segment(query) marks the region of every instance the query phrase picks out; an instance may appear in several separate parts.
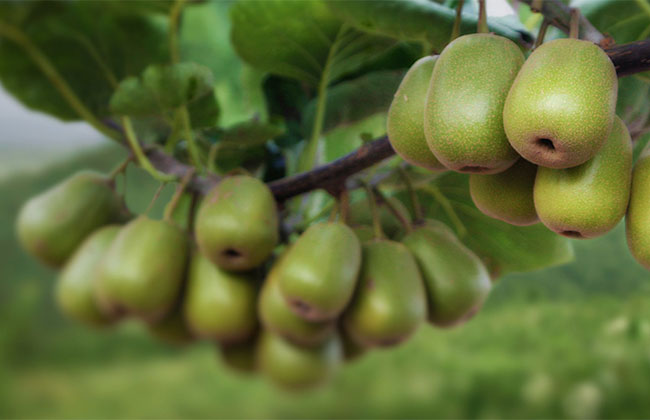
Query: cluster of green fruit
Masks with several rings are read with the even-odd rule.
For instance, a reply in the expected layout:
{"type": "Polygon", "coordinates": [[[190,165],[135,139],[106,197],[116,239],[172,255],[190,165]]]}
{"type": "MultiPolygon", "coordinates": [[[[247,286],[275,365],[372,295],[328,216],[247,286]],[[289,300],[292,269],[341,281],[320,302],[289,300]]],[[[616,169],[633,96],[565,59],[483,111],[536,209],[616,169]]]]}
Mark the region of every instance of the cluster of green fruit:
{"type": "MultiPolygon", "coordinates": [[[[184,229],[171,218],[176,201],[172,198],[162,221],[139,215],[129,221],[121,198],[115,193],[110,177],[91,172],[80,172],[25,203],[17,222],[18,235],[25,249],[46,264],[61,269],[56,289],[57,302],[67,316],[93,326],[111,325],[130,316],[144,321],[155,336],[180,343],[206,338],[219,343],[225,363],[243,371],[259,370],[280,386],[299,389],[324,382],[344,360],[350,360],[371,348],[394,346],[410,337],[426,320],[443,328],[464,322],[479,310],[491,288],[490,275],[480,259],[461,243],[448,227],[436,221],[420,221],[413,226],[398,224],[385,205],[377,209],[372,199],[351,203],[347,217],[342,209],[338,219],[314,223],[288,244],[279,244],[279,217],[276,203],[267,185],[250,176],[238,175],[225,178],[200,201],[192,228],[184,229]]],[[[395,198],[387,198],[404,219],[411,219],[406,208],[395,198]]]]}
{"type": "Polygon", "coordinates": [[[650,269],[650,181],[650,153],[644,153],[634,168],[631,139],[626,126],[615,114],[618,86],[615,68],[603,50],[591,42],[575,39],[555,39],[538,47],[526,59],[518,47],[508,39],[491,34],[473,34],[460,37],[449,44],[439,56],[424,57],[416,62],[406,74],[393,100],[388,117],[388,135],[394,150],[407,162],[434,171],[451,170],[470,174],[470,192],[476,206],[486,215],[516,225],[528,225],[540,222],[556,233],[573,238],[592,238],[610,231],[626,214],[628,242],[631,252],[640,263],[650,269]]]}

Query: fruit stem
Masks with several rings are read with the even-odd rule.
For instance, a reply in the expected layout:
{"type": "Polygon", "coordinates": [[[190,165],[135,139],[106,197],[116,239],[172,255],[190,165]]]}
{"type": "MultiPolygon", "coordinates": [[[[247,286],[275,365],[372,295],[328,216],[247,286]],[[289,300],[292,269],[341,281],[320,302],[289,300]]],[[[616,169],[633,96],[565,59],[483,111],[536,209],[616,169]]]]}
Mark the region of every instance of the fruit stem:
{"type": "Polygon", "coordinates": [[[131,148],[132,152],[138,160],[138,164],[150,174],[155,179],[162,182],[176,181],[177,177],[173,175],[166,174],[157,170],[152,164],[143,151],[140,145],[130,119],[129,117],[123,116],[122,121],[125,136],[131,148]]]}
{"type": "Polygon", "coordinates": [[[122,137],[120,133],[104,124],[88,109],[49,59],[19,28],[1,21],[0,22],[0,35],[5,36],[23,48],[23,49],[68,104],[78,115],[99,132],[116,141],[121,143],[122,137]]]}
{"type": "Polygon", "coordinates": [[[414,221],[417,223],[423,219],[423,215],[422,208],[417,195],[410,178],[407,172],[404,167],[400,166],[398,169],[398,172],[401,178],[407,189],[411,203],[413,211],[414,217],[414,221]]]}
{"type": "Polygon", "coordinates": [[[570,19],[570,27],[569,38],[575,39],[579,39],[579,23],[581,14],[579,8],[571,8],[570,19]]]}
{"type": "Polygon", "coordinates": [[[550,20],[545,17],[544,18],[539,29],[538,33],[533,49],[537,49],[540,45],[541,46],[544,41],[547,29],[550,23],[550,20]]]}
{"type": "Polygon", "coordinates": [[[339,212],[341,222],[346,224],[348,223],[349,207],[349,191],[344,188],[341,192],[338,198],[338,202],[339,212]]]}
{"type": "Polygon", "coordinates": [[[190,155],[193,165],[197,167],[200,173],[204,173],[204,167],[201,161],[199,151],[197,147],[192,129],[190,116],[186,106],[184,105],[179,108],[180,117],[182,121],[184,131],[190,155]]]}
{"type": "Polygon", "coordinates": [[[531,11],[537,13],[541,13],[542,10],[543,0],[532,0],[530,7],[531,11]]]}
{"type": "Polygon", "coordinates": [[[385,236],[383,231],[381,225],[379,214],[375,197],[373,190],[369,184],[363,180],[360,181],[366,192],[369,205],[371,212],[373,224],[374,239],[383,239],[385,236]]]}
{"type": "Polygon", "coordinates": [[[477,33],[489,33],[489,30],[487,22],[486,0],[479,0],[479,12],[477,29],[477,33]]]}
{"type": "Polygon", "coordinates": [[[180,59],[178,44],[178,33],[180,16],[184,6],[185,0],[175,0],[174,4],[170,10],[169,17],[169,44],[171,63],[177,63],[180,59]]]}
{"type": "Polygon", "coordinates": [[[455,228],[457,236],[460,238],[464,237],[467,234],[467,230],[463,223],[457,215],[448,199],[442,193],[437,186],[427,185],[422,187],[424,191],[425,191],[432,195],[435,199],[441,206],[451,221],[455,228]]]}
{"type": "Polygon", "coordinates": [[[452,32],[450,39],[450,43],[454,40],[460,36],[460,26],[462,18],[462,9],[464,4],[464,0],[459,0],[456,9],[456,14],[453,27],[452,32]]]}
{"type": "Polygon", "coordinates": [[[155,203],[159,197],[164,187],[165,187],[167,183],[165,182],[161,182],[159,186],[155,192],[151,200],[144,213],[144,215],[148,215],[152,209],[155,203]]]}
{"type": "Polygon", "coordinates": [[[164,148],[165,152],[169,154],[173,154],[175,147],[179,140],[180,136],[180,131],[181,121],[180,114],[177,110],[174,114],[173,120],[172,122],[171,131],[165,142],[164,148]]]}
{"type": "Polygon", "coordinates": [[[195,172],[194,168],[187,171],[179,183],[173,196],[169,203],[167,205],[164,211],[163,220],[167,221],[171,221],[174,212],[182,195],[186,188],[188,184],[191,180],[195,172]]]}
{"type": "Polygon", "coordinates": [[[330,222],[334,222],[339,211],[339,205],[338,201],[335,200],[330,213],[328,221],[330,222]]]}
{"type": "Polygon", "coordinates": [[[391,213],[403,226],[407,233],[411,233],[413,229],[411,224],[409,221],[393,204],[379,189],[375,187],[374,191],[376,196],[381,200],[381,204],[386,206],[391,213]]]}
{"type": "Polygon", "coordinates": [[[109,177],[110,179],[114,180],[117,176],[125,171],[128,165],[133,159],[133,155],[131,153],[127,158],[116,167],[110,172],[109,177]]]}

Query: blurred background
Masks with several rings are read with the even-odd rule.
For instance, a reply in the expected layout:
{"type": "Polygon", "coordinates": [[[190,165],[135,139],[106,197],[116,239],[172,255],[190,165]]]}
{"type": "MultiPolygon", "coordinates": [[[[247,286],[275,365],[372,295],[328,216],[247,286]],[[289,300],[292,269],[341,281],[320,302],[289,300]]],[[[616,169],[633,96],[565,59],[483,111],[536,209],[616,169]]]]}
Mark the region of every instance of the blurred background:
{"type": "MultiPolygon", "coordinates": [[[[13,224],[18,210],[26,199],[84,167],[107,171],[126,156],[122,149],[105,140],[85,124],[61,122],[25,109],[0,89],[0,417],[57,418],[157,417],[174,418],[308,418],[552,418],[641,418],[650,415],[650,274],[634,261],[627,250],[623,225],[601,239],[575,242],[576,258],[571,264],[532,273],[507,275],[499,281],[482,312],[463,327],[446,331],[423,326],[414,338],[397,349],[372,352],[341,370],[331,383],[313,391],[293,394],[275,388],[262,379],[234,373],[221,363],[216,346],[206,342],[184,348],[160,344],[137,322],[128,322],[108,331],[93,331],[65,319],[53,303],[53,286],[56,274],[27,256],[17,245],[13,224]]],[[[260,98],[246,91],[244,81],[261,76],[240,63],[228,42],[229,25],[225,6],[192,8],[194,24],[212,28],[210,50],[195,53],[212,57],[223,120],[234,122],[250,116],[260,98]]],[[[138,169],[129,168],[126,187],[128,206],[136,211],[145,208],[157,184],[138,169]]],[[[373,119],[373,126],[383,126],[381,117],[373,119]]],[[[191,43],[191,29],[184,42],[191,43]]]]}

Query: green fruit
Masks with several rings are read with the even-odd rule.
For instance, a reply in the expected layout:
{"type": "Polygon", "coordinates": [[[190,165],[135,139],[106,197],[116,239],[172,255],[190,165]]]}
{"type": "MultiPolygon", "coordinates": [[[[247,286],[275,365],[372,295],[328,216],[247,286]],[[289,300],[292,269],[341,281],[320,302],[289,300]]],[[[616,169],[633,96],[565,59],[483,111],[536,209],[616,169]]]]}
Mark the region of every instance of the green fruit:
{"type": "Polygon", "coordinates": [[[250,374],[256,371],[256,354],[258,337],[256,335],[246,341],[241,343],[231,343],[225,344],[221,343],[219,346],[220,349],[221,359],[226,366],[232,370],[244,374],[250,374]]]}
{"type": "Polygon", "coordinates": [[[650,270],[650,204],[650,164],[650,149],[646,148],[639,158],[634,168],[631,188],[630,201],[627,211],[626,222],[626,230],[628,247],[636,260],[646,268],[650,270]]]}
{"type": "Polygon", "coordinates": [[[574,39],[557,39],[543,44],[531,54],[519,73],[508,95],[503,112],[504,127],[511,145],[524,158],[538,165],[558,169],[577,166],[592,158],[605,142],[612,128],[617,96],[617,79],[615,69],[610,59],[601,48],[591,42],[574,39]]]}
{"type": "Polygon", "coordinates": [[[54,267],[60,267],[90,233],[102,226],[118,221],[121,217],[122,203],[112,188],[110,179],[102,174],[82,170],[46,191],[32,198],[24,204],[17,217],[17,233],[22,246],[31,254],[44,263],[54,267]]]}
{"type": "Polygon", "coordinates": [[[258,310],[260,319],[263,325],[268,329],[297,344],[309,346],[320,344],[329,338],[334,331],[334,323],[331,321],[317,321],[311,322],[306,320],[299,316],[290,309],[280,290],[277,279],[281,268],[282,259],[280,260],[267,276],[260,296],[258,310]]]}
{"type": "Polygon", "coordinates": [[[416,61],[405,75],[395,95],[388,112],[387,121],[387,131],[390,142],[395,152],[407,162],[434,171],[438,171],[446,169],[436,158],[428,148],[424,132],[424,126],[423,113],[427,91],[437,56],[427,56],[416,61]]]}
{"type": "MultiPolygon", "coordinates": [[[[398,219],[393,214],[386,205],[380,202],[378,207],[381,226],[384,233],[387,237],[392,238],[400,237],[404,232],[404,228],[398,219]]],[[[350,225],[355,226],[365,225],[372,226],[373,223],[372,216],[368,200],[365,198],[354,202],[350,205],[349,214],[349,221],[350,225]]],[[[394,197],[387,197],[391,204],[407,221],[411,222],[411,216],[408,210],[401,201],[394,197]]]]}
{"type": "Polygon", "coordinates": [[[241,342],[252,336],[257,327],[256,304],[258,287],[251,274],[235,273],[226,271],[216,266],[201,254],[197,252],[192,259],[190,267],[187,292],[184,304],[184,314],[189,327],[198,336],[224,342],[241,342]]]}
{"type": "Polygon", "coordinates": [[[630,136],[623,122],[617,116],[611,133],[604,145],[592,159],[577,167],[562,169],[539,168],[534,187],[534,196],[535,204],[540,220],[550,229],[562,235],[574,238],[592,238],[603,234],[615,227],[624,215],[629,202],[632,164],[632,146],[630,136]]]}
{"type": "Polygon", "coordinates": [[[322,321],[336,318],[343,310],[351,299],[356,284],[361,262],[361,249],[359,241],[351,228],[340,222],[326,222],[312,225],[304,232],[282,258],[282,264],[277,273],[277,279],[281,292],[292,310],[303,318],[313,321],[322,321]]]}
{"type": "Polygon", "coordinates": [[[360,242],[362,243],[373,240],[375,235],[374,230],[372,226],[364,225],[360,225],[355,227],[354,225],[353,230],[360,242]]]}
{"type": "Polygon", "coordinates": [[[347,332],[344,328],[340,328],[339,333],[342,342],[343,352],[344,358],[346,362],[351,362],[359,359],[363,355],[368,352],[369,348],[361,344],[356,342],[347,332]]]}
{"type": "Polygon", "coordinates": [[[363,245],[363,262],[358,287],[353,300],[344,314],[343,323],[345,329],[355,342],[368,346],[390,346],[403,341],[415,332],[427,315],[426,297],[422,279],[414,257],[405,246],[397,242],[386,240],[377,240],[363,245]]]}
{"type": "Polygon", "coordinates": [[[424,116],[425,132],[428,146],[442,164],[455,171],[473,173],[497,173],[509,168],[519,157],[509,143],[503,128],[502,112],[504,103],[511,85],[524,60],[524,56],[516,44],[505,38],[490,34],[472,34],[457,38],[442,51],[436,63],[427,95],[424,116]]]}
{"type": "Polygon", "coordinates": [[[98,297],[104,306],[122,312],[130,313],[151,322],[160,320],[169,313],[177,299],[182,285],[187,256],[187,239],[184,233],[176,226],[166,221],[149,219],[143,216],[132,221],[122,228],[110,246],[100,267],[100,275],[96,290],[98,297]]]}
{"type": "Polygon", "coordinates": [[[505,171],[498,174],[490,175],[472,174],[469,178],[470,192],[473,202],[479,210],[488,216],[504,221],[513,225],[524,226],[538,223],[539,221],[534,205],[533,194],[533,189],[537,167],[523,159],[521,159],[505,171]]]}
{"type": "Polygon", "coordinates": [[[339,338],[335,335],[321,345],[314,347],[302,347],[292,343],[266,330],[260,338],[257,350],[257,361],[259,369],[274,383],[284,388],[296,390],[310,388],[321,384],[329,380],[342,362],[342,347],[339,338]]]}
{"type": "Polygon", "coordinates": [[[182,312],[182,308],[180,306],[171,310],[171,312],[161,320],[149,326],[149,330],[152,335],[162,341],[174,345],[185,345],[191,343],[196,339],[187,326],[182,312]]]}
{"type": "Polygon", "coordinates": [[[416,229],[404,238],[403,242],[413,254],[420,268],[427,292],[429,308],[429,321],[437,326],[448,327],[461,323],[469,319],[481,308],[491,289],[490,275],[482,262],[473,252],[463,245],[453,232],[444,224],[429,220],[426,225],[416,229]]]}
{"type": "Polygon", "coordinates": [[[65,264],[58,278],[56,289],[56,299],[63,312],[71,318],[92,326],[103,326],[112,323],[113,318],[101,310],[94,296],[94,284],[98,276],[98,267],[112,241],[118,234],[120,227],[112,225],[98,229],[85,239],[65,264]]]}
{"type": "Polygon", "coordinates": [[[232,271],[245,271],[256,267],[263,263],[271,254],[278,241],[278,215],[273,195],[267,186],[256,178],[241,175],[226,178],[211,190],[202,202],[197,216],[195,228],[196,239],[201,252],[221,268],[232,271]]]}

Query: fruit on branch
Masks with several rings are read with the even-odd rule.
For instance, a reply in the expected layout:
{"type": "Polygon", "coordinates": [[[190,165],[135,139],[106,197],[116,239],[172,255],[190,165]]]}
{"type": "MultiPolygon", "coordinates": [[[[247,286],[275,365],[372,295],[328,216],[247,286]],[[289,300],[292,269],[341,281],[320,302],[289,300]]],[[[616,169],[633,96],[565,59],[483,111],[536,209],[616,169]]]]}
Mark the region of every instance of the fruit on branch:
{"type": "Polygon", "coordinates": [[[302,318],[290,309],[280,290],[277,278],[281,268],[281,259],[267,276],[261,292],[258,304],[258,311],[260,319],[264,327],[283,337],[288,340],[300,345],[309,346],[317,345],[327,340],[335,332],[335,325],[333,321],[309,321],[302,318]]]}
{"type": "Polygon", "coordinates": [[[257,350],[257,363],[260,370],[274,383],[282,387],[296,390],[310,388],[320,384],[328,380],[341,364],[342,358],[342,346],[338,336],[334,335],[321,345],[313,347],[302,347],[292,343],[269,331],[264,331],[261,335],[257,350]]]}
{"type": "Polygon", "coordinates": [[[624,215],[629,202],[632,165],[632,144],[627,128],[620,118],[616,117],[613,128],[606,142],[594,157],[585,163],[576,167],[564,169],[538,168],[534,189],[535,206],[540,219],[548,228],[564,236],[575,238],[591,238],[599,236],[614,228],[624,215]]]}
{"type": "Polygon", "coordinates": [[[534,51],[526,61],[509,92],[503,111],[503,122],[510,143],[524,158],[538,165],[558,169],[580,165],[594,156],[605,142],[612,128],[617,96],[617,78],[615,69],[610,59],[601,48],[591,42],[574,39],[559,39],[545,43],[534,51]]]}
{"type": "Polygon", "coordinates": [[[187,289],[183,309],[188,326],[197,336],[228,343],[245,341],[253,335],[258,325],[256,307],[258,287],[252,274],[228,272],[215,265],[197,251],[193,256],[190,264],[187,289]]]}
{"type": "Polygon", "coordinates": [[[423,277],[425,288],[427,292],[429,321],[435,325],[443,327],[451,327],[467,321],[481,308],[491,289],[491,281],[488,271],[478,256],[466,247],[448,227],[440,222],[428,220],[425,224],[415,229],[403,239],[403,243],[414,255],[423,277]]]}
{"type": "Polygon", "coordinates": [[[209,259],[223,269],[233,271],[245,271],[256,267],[263,263],[271,254],[278,241],[278,217],[276,203],[270,190],[263,182],[251,176],[239,175],[224,179],[208,193],[202,202],[198,212],[195,227],[195,234],[200,251],[209,259]]]}
{"type": "Polygon", "coordinates": [[[257,334],[245,342],[239,343],[223,343],[219,344],[220,353],[222,362],[233,371],[244,374],[251,374],[257,370],[256,355],[258,338],[259,334],[257,334]]]}
{"type": "Polygon", "coordinates": [[[410,337],[427,317],[427,305],[423,281],[416,262],[410,251],[401,243],[388,240],[377,240],[363,244],[363,259],[359,282],[353,299],[343,317],[343,326],[354,341],[365,346],[383,347],[396,345],[410,337]]]}
{"type": "Polygon", "coordinates": [[[524,60],[524,56],[516,44],[505,38],[490,34],[472,34],[457,38],[442,51],[436,63],[427,95],[424,113],[424,126],[428,146],[437,158],[448,168],[459,172],[476,173],[498,173],[509,167],[519,158],[508,142],[503,127],[502,114],[504,102],[509,89],[524,60]]]}
{"type": "Polygon", "coordinates": [[[87,237],[64,265],[58,279],[56,289],[56,299],[59,306],[65,314],[71,318],[92,326],[103,326],[112,323],[115,319],[100,308],[94,294],[94,284],[98,275],[98,267],[108,248],[120,229],[116,224],[100,228],[87,237]]]}
{"type": "Polygon", "coordinates": [[[479,210],[488,216],[504,221],[513,225],[524,226],[538,223],[539,219],[534,206],[533,191],[537,167],[524,159],[519,159],[516,163],[505,171],[498,174],[489,175],[477,174],[471,174],[469,178],[470,193],[474,203],[479,210]]]}
{"type": "Polygon", "coordinates": [[[646,268],[650,270],[650,149],[646,148],[636,163],[633,173],[631,192],[629,205],[627,210],[626,221],[626,233],[628,246],[632,254],[637,261],[646,268]]]}
{"type": "MultiPolygon", "coordinates": [[[[377,202],[378,206],[380,221],[383,231],[387,237],[394,239],[403,235],[404,231],[404,227],[386,205],[381,202],[377,202]]],[[[372,215],[368,200],[365,198],[354,202],[350,205],[349,214],[349,224],[355,228],[361,225],[371,226],[373,222],[372,215]]],[[[387,197],[391,204],[402,216],[406,221],[411,222],[411,214],[401,201],[394,197],[387,197]]]]}
{"type": "Polygon", "coordinates": [[[98,173],[89,171],[82,171],[75,174],[26,202],[19,212],[17,220],[17,233],[22,246],[32,255],[45,264],[55,267],[60,267],[90,233],[102,226],[119,221],[122,216],[122,204],[112,187],[110,178],[98,173]]]}
{"type": "Polygon", "coordinates": [[[439,171],[447,169],[438,160],[428,148],[424,132],[424,124],[423,113],[426,95],[437,56],[426,56],[415,62],[405,75],[396,92],[387,115],[387,134],[392,147],[398,155],[408,163],[434,171],[439,171]]]}
{"type": "Polygon", "coordinates": [[[276,275],[282,294],[292,310],[305,319],[313,321],[321,321],[334,319],[341,313],[351,299],[357,280],[361,264],[361,246],[353,230],[341,222],[325,222],[312,225],[300,236],[282,258],[281,263],[276,275]]]}
{"type": "Polygon", "coordinates": [[[102,306],[112,311],[123,312],[137,316],[151,322],[161,320],[169,313],[177,299],[185,274],[188,247],[186,235],[175,225],[163,220],[153,220],[141,215],[123,227],[109,247],[100,267],[100,273],[96,287],[96,294],[102,306]]]}

